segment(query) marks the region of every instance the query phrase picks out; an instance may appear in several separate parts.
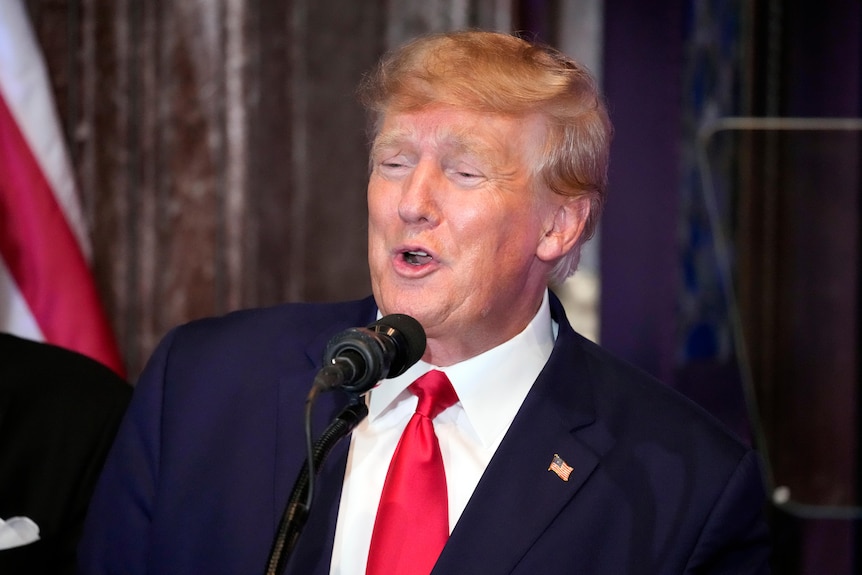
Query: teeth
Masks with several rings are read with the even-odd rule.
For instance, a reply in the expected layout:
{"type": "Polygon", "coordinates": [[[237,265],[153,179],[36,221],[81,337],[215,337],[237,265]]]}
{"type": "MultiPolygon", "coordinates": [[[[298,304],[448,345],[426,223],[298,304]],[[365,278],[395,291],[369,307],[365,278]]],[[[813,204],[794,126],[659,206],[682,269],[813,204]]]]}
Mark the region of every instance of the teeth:
{"type": "Polygon", "coordinates": [[[428,262],[431,259],[427,252],[421,251],[406,251],[404,254],[405,261],[406,261],[412,265],[421,265],[428,262]]]}

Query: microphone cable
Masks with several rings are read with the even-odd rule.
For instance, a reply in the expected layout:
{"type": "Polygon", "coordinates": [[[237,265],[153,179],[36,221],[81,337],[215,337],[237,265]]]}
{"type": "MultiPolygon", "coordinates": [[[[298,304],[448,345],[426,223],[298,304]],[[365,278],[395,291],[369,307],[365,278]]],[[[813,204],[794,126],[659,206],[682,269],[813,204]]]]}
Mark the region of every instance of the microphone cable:
{"type": "Polygon", "coordinates": [[[313,499],[314,484],[317,473],[325,459],[337,443],[354,429],[357,424],[368,415],[368,408],[360,396],[353,396],[351,403],[342,410],[324,431],[316,442],[312,442],[311,410],[319,391],[315,385],[306,400],[305,409],[305,427],[307,458],[300,471],[282,515],[270,553],[265,571],[265,575],[277,575],[282,572],[308,517],[313,499]]]}
{"type": "Polygon", "coordinates": [[[295,482],[275,535],[264,575],[277,575],[282,572],[309,515],[313,500],[316,476],[323,462],[337,442],[352,431],[369,413],[362,395],[383,379],[400,375],[421,358],[426,348],[426,334],[417,320],[402,314],[391,314],[364,328],[351,328],[336,335],[327,344],[324,354],[324,365],[317,373],[304,405],[304,426],[306,450],[306,459],[295,482]],[[312,413],[314,404],[320,392],[340,389],[350,395],[350,402],[334,419],[316,442],[312,441],[312,413]]]}

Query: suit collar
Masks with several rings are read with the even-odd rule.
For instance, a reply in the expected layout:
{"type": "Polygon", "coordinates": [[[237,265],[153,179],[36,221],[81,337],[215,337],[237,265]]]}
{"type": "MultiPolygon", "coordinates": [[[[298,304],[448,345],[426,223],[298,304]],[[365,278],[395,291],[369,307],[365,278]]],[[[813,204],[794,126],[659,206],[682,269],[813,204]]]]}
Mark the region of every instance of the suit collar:
{"type": "Polygon", "coordinates": [[[369,394],[369,422],[403,401],[416,403],[406,388],[415,380],[432,369],[440,370],[448,376],[458,396],[461,407],[474,432],[485,447],[496,446],[503,436],[539,374],[546,364],[554,347],[556,328],[552,323],[550,308],[550,298],[547,292],[539,309],[525,329],[509,340],[479,355],[446,367],[439,367],[420,360],[402,375],[384,381],[369,394]]]}
{"type": "MultiPolygon", "coordinates": [[[[315,375],[322,365],[325,346],[333,336],[346,329],[370,324],[376,319],[377,308],[372,296],[339,309],[338,317],[309,326],[310,334],[303,352],[307,359],[306,370],[285,369],[279,387],[278,453],[276,466],[277,490],[274,496],[274,526],[278,524],[285,503],[290,495],[301,464],[305,459],[304,451],[297,457],[297,447],[303,445],[302,416],[297,410],[302,404],[297,399],[296,394],[310,389],[315,375]]],[[[350,441],[348,437],[338,442],[329,454],[317,476],[316,489],[311,512],[285,569],[285,574],[308,575],[327,575],[329,571],[335,525],[350,441]]],[[[319,396],[313,410],[313,434],[315,441],[328,425],[350,400],[349,395],[337,390],[319,396]]]]}
{"type": "Polygon", "coordinates": [[[344,330],[355,327],[364,327],[374,322],[377,316],[378,309],[373,297],[370,296],[356,302],[349,308],[348,312],[336,318],[334,322],[322,323],[311,332],[306,347],[306,353],[312,365],[317,369],[321,368],[323,355],[326,345],[333,336],[344,330]]]}
{"type": "Polygon", "coordinates": [[[508,573],[566,504],[573,498],[593,471],[607,446],[593,438],[590,430],[596,419],[592,383],[584,354],[582,338],[573,331],[557,298],[551,295],[552,316],[559,325],[559,334],[552,354],[545,368],[539,376],[485,472],[441,555],[433,573],[449,574],[486,572],[508,573]],[[556,453],[573,468],[567,482],[548,469],[556,453]]]}

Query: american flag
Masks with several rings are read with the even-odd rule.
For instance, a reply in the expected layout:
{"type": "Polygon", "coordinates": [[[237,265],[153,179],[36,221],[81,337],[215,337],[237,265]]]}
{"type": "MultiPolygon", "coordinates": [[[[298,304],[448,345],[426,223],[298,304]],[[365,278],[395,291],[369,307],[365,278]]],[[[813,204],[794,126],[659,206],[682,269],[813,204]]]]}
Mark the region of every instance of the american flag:
{"type": "Polygon", "coordinates": [[[563,481],[568,481],[573,468],[566,463],[558,454],[554,454],[552,461],[547,471],[552,471],[558,475],[563,481]]]}
{"type": "Polygon", "coordinates": [[[68,348],[98,360],[124,376],[124,366],[90,269],[91,248],[86,222],[79,201],[75,178],[56,110],[47,68],[23,0],[0,0],[0,331],[68,348]]]}

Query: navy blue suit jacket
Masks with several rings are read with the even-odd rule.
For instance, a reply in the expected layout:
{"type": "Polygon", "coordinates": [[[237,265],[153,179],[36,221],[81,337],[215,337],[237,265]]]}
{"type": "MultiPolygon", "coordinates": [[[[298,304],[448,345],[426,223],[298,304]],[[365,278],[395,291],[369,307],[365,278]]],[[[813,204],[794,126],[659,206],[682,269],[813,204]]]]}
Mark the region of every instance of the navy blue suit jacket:
{"type": "MultiPolygon", "coordinates": [[[[434,575],[512,574],[533,575],[547,571],[584,574],[766,573],[769,553],[759,457],[692,402],[573,332],[557,299],[552,296],[552,313],[560,328],[554,351],[489,465],[438,560],[434,575]],[[555,453],[574,468],[568,482],[547,470],[555,453]]],[[[344,329],[372,323],[377,310],[371,298],[342,304],[293,304],[194,322],[171,332],[162,342],[141,377],[92,501],[80,551],[82,574],[262,574],[281,512],[304,459],[303,405],[329,338],[344,329]]],[[[341,441],[320,472],[312,513],[285,571],[294,575],[327,575],[349,441],[341,441]]],[[[317,400],[315,431],[318,435],[347,399],[336,391],[317,400]]]]}

